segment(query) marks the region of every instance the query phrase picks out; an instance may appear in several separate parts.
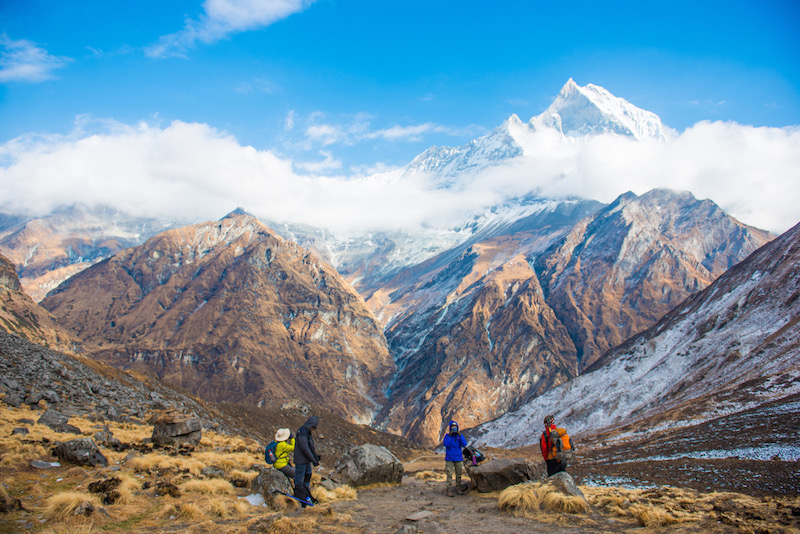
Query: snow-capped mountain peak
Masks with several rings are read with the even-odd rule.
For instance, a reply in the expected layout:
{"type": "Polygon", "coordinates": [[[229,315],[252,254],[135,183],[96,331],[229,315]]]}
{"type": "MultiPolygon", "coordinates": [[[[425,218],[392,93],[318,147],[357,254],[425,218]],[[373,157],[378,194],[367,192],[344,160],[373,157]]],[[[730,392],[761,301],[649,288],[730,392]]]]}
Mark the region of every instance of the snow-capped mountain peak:
{"type": "Polygon", "coordinates": [[[664,141],[674,137],[672,130],[662,124],[658,116],[651,112],[638,108],[624,99],[615,96],[601,86],[589,84],[582,88],[571,77],[549,108],[525,124],[516,114],[510,115],[503,123],[487,134],[458,147],[433,146],[418,156],[401,172],[406,175],[430,174],[441,188],[450,188],[462,180],[465,175],[473,174],[525,154],[527,147],[536,142],[535,133],[554,130],[571,140],[603,134],[614,134],[626,136],[638,140],[652,139],[664,141]]]}
{"type": "Polygon", "coordinates": [[[546,128],[556,129],[566,136],[575,137],[607,133],[614,133],[631,137],[638,140],[649,139],[668,140],[673,135],[656,114],[636,107],[624,99],[615,96],[602,87],[591,84],[581,87],[571,77],[561,90],[552,105],[540,115],[533,117],[529,124],[535,130],[546,128]]]}

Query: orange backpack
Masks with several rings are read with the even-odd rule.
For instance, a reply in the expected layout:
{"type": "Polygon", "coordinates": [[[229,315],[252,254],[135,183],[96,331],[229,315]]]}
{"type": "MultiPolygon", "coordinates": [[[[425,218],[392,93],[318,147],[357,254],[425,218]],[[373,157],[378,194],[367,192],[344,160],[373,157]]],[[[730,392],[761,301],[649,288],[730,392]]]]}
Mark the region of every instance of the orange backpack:
{"type": "Polygon", "coordinates": [[[574,455],[574,448],[570,437],[564,428],[556,428],[560,439],[556,440],[553,445],[554,449],[553,453],[554,459],[561,461],[572,459],[574,455]]]}

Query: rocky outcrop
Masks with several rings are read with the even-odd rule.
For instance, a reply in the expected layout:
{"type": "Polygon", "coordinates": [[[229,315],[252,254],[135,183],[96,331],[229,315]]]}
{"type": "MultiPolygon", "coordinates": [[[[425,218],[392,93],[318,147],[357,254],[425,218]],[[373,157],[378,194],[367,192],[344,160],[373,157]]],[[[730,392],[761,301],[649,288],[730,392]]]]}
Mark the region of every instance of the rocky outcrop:
{"type": "Polygon", "coordinates": [[[23,290],[12,263],[5,257],[0,254],[0,331],[8,332],[24,338],[30,341],[48,346],[55,349],[72,352],[79,343],[79,339],[60,326],[52,315],[33,301],[23,290]]]}
{"type": "Polygon", "coordinates": [[[85,340],[87,353],[119,366],[155,372],[160,377],[208,399],[274,404],[295,398],[321,405],[357,421],[368,421],[382,400],[382,392],[395,368],[382,331],[356,292],[334,271],[295,244],[282,239],[251,216],[236,211],[220,221],[195,225],[159,234],[141,246],[126,250],[80,273],[54,291],[42,302],[65,326],[85,340]]]}
{"type": "Polygon", "coordinates": [[[364,444],[351,448],[340,460],[331,477],[336,482],[355,487],[378,483],[401,483],[404,470],[402,462],[392,453],[384,447],[371,444],[364,444]]]}
{"type": "Polygon", "coordinates": [[[95,467],[100,466],[104,467],[108,465],[108,461],[91,438],[79,438],[65,442],[60,442],[53,448],[53,454],[63,461],[80,465],[86,465],[95,467]]]}
{"type": "Polygon", "coordinates": [[[194,446],[198,445],[202,438],[202,426],[201,421],[197,418],[188,418],[179,414],[165,414],[155,420],[152,436],[153,443],[160,445],[185,445],[194,446]]]}
{"type": "MultiPolygon", "coordinates": [[[[127,419],[146,420],[154,413],[170,410],[185,414],[199,414],[208,413],[208,408],[192,398],[176,392],[159,382],[140,375],[136,378],[102,363],[53,351],[10,334],[0,331],[0,392],[6,395],[1,401],[12,406],[19,405],[27,398],[33,399],[38,392],[41,398],[33,407],[48,406],[40,418],[40,424],[54,424],[56,431],[61,424],[68,424],[69,417],[80,416],[95,420],[109,419],[123,421],[127,419]]],[[[219,429],[219,424],[215,418],[206,418],[205,423],[206,428],[219,429]]]]}
{"type": "Polygon", "coordinates": [[[510,486],[535,479],[537,475],[537,467],[529,460],[521,458],[513,459],[493,459],[476,466],[465,465],[467,473],[471,480],[472,487],[483,493],[503,490],[510,486]]]}

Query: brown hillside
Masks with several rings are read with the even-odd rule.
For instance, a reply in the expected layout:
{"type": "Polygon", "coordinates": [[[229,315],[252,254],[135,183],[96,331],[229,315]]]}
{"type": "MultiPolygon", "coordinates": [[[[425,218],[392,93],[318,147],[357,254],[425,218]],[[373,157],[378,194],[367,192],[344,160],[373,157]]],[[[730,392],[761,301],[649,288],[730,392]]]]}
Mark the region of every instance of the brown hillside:
{"type": "Polygon", "coordinates": [[[143,245],[125,251],[76,275],[41,303],[87,343],[88,353],[119,366],[153,371],[162,378],[210,400],[240,401],[270,405],[296,398],[328,408],[355,421],[367,421],[382,398],[383,387],[395,368],[383,335],[361,298],[335,272],[293,243],[285,241],[248,214],[234,213],[219,221],[184,227],[157,235],[143,245]]]}

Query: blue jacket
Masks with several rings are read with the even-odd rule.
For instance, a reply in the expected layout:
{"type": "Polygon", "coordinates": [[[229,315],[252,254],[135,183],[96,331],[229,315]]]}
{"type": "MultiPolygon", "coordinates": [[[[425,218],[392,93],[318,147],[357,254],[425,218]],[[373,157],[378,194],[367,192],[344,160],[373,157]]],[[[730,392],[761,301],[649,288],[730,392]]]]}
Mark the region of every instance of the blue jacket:
{"type": "Polygon", "coordinates": [[[463,461],[463,454],[462,449],[467,446],[467,441],[461,434],[457,432],[458,426],[455,421],[451,421],[448,429],[454,424],[456,428],[456,432],[455,436],[450,433],[446,434],[443,440],[443,444],[445,448],[445,461],[463,461]]]}

